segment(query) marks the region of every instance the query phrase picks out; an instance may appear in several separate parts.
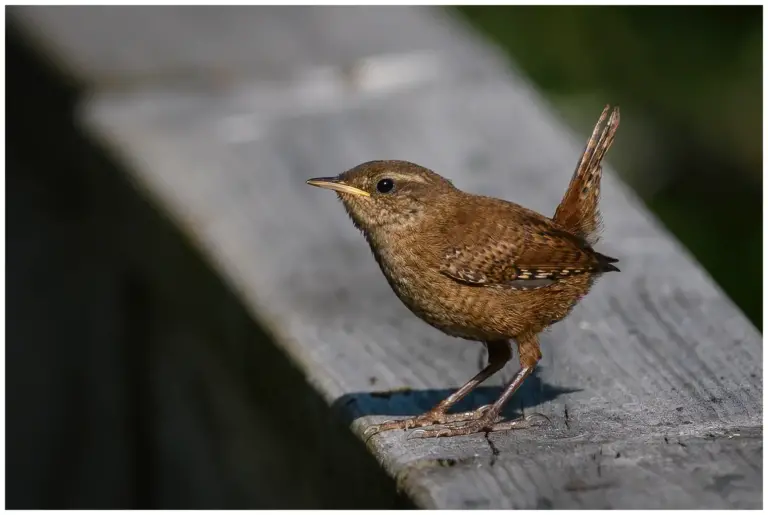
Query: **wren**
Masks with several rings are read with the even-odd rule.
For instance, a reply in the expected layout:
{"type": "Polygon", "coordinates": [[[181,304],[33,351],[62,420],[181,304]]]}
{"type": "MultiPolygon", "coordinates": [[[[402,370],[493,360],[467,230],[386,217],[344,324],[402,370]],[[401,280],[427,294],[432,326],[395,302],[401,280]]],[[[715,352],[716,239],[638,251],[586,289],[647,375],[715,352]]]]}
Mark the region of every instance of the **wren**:
{"type": "Polygon", "coordinates": [[[356,227],[363,233],[383,274],[397,297],[419,318],[448,335],[484,343],[488,352],[488,365],[454,393],[420,416],[380,423],[365,430],[366,437],[386,430],[433,427],[416,431],[414,437],[443,437],[530,427],[532,417],[503,422],[500,415],[503,407],[534,369],[541,358],[539,335],[545,328],[565,318],[604,272],[619,271],[615,264],[618,260],[594,251],[601,227],[601,217],[598,207],[602,169],[601,162],[612,143],[619,124],[619,108],[606,106],[594,129],[563,198],[551,218],[505,200],[463,192],[437,173],[407,161],[387,160],[365,162],[337,176],[307,180],[310,185],[335,190],[356,227]],[[495,403],[465,413],[448,413],[450,408],[512,359],[512,340],[516,343],[521,367],[495,403]]]}

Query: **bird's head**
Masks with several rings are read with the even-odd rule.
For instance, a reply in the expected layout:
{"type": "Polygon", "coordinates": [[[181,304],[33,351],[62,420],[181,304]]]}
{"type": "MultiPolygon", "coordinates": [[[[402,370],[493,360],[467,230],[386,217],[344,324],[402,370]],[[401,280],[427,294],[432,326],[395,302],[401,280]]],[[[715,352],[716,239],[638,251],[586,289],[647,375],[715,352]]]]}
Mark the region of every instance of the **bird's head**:
{"type": "Polygon", "coordinates": [[[440,205],[440,198],[459,191],[447,179],[421,166],[405,161],[371,161],[359,165],[335,177],[314,178],[306,182],[311,185],[336,191],[339,198],[356,226],[364,232],[395,230],[417,224],[440,205]]]}

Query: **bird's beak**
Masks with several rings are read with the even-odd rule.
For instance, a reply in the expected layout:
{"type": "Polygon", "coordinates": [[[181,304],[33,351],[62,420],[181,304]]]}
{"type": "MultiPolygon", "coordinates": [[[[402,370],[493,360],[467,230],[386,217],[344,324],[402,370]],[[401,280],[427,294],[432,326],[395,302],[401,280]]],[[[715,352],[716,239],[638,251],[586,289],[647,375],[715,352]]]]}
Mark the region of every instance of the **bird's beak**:
{"type": "Polygon", "coordinates": [[[307,184],[318,187],[356,195],[370,197],[369,193],[363,190],[354,187],[344,183],[338,179],[333,177],[323,177],[321,178],[315,178],[307,180],[307,184]]]}

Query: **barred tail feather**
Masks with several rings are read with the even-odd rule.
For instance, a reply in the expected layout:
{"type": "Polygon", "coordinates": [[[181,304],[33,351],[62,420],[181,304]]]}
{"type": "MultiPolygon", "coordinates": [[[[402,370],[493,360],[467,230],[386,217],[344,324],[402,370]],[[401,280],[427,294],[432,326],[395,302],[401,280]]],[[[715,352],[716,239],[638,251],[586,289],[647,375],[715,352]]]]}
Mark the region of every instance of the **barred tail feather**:
{"type": "Polygon", "coordinates": [[[601,218],[599,210],[600,185],[602,172],[601,162],[613,142],[620,119],[618,105],[612,109],[607,105],[604,109],[589,139],[566,192],[553,217],[554,221],[562,227],[585,240],[593,245],[598,241],[601,224],[601,218]],[[607,118],[607,124],[602,127],[607,118]]]}

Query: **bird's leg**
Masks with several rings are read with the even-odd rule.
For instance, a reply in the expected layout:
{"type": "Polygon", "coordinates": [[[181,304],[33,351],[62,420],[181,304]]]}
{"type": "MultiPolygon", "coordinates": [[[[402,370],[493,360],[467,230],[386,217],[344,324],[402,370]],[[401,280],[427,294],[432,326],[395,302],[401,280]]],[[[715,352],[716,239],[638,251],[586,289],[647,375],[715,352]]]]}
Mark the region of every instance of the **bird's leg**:
{"type": "Polygon", "coordinates": [[[504,406],[519,388],[523,382],[533,371],[541,356],[537,337],[533,335],[517,337],[518,348],[520,356],[521,369],[517,373],[494,404],[484,410],[481,415],[463,425],[425,430],[414,431],[413,437],[423,438],[467,435],[477,433],[501,431],[511,429],[520,429],[530,427],[535,415],[507,422],[497,423],[499,416],[504,406]]]}
{"type": "Polygon", "coordinates": [[[367,438],[381,432],[396,429],[407,429],[479,419],[492,406],[485,406],[473,411],[461,413],[450,414],[446,413],[450,408],[462,399],[480,384],[502,368],[511,358],[511,346],[508,340],[485,341],[488,352],[488,363],[486,367],[455,392],[422,415],[405,419],[387,421],[367,428],[363,435],[367,438]]]}

